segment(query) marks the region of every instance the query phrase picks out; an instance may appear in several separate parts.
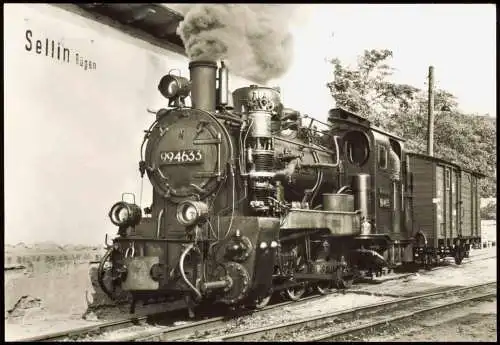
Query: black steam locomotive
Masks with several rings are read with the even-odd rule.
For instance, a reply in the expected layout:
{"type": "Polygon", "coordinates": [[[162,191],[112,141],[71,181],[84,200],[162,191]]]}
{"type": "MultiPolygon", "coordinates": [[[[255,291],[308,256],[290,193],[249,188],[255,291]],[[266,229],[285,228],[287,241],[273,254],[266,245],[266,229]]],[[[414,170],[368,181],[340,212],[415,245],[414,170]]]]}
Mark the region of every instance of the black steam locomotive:
{"type": "Polygon", "coordinates": [[[405,152],[403,139],[380,130],[361,117],[342,109],[330,109],[328,123],[322,123],[283,106],[278,89],[252,85],[228,92],[228,68],[211,61],[196,61],[189,64],[191,80],[170,74],[161,79],[158,89],[169,100],[169,108],[158,111],[154,122],[145,134],[139,167],[141,175],[147,174],[153,186],[153,204],[143,210],[136,204],[120,201],[112,207],[109,215],[119,232],[100,265],[99,280],[104,291],[113,297],[113,289],[104,282],[105,274],[111,274],[113,286],[131,293],[134,301],[160,296],[185,297],[191,305],[204,301],[259,307],[266,305],[273,293],[279,291],[292,300],[298,300],[309,287],[324,293],[333,288],[348,288],[359,275],[404,264],[422,264],[428,267],[451,255],[459,265],[473,245],[480,243],[477,182],[481,175],[437,158],[405,152]],[[185,107],[185,98],[190,95],[192,107],[185,107]]]}

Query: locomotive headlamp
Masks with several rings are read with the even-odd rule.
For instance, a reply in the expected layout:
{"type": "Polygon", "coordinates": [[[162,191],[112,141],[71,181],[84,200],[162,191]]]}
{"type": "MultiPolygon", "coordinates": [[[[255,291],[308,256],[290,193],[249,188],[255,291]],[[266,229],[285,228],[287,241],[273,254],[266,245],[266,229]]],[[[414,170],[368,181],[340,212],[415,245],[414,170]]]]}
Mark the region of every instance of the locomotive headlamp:
{"type": "Polygon", "coordinates": [[[115,225],[120,227],[129,226],[136,226],[140,221],[142,216],[142,212],[139,206],[137,205],[121,201],[113,205],[109,213],[110,221],[115,225]]]}
{"type": "Polygon", "coordinates": [[[187,226],[193,225],[201,221],[205,220],[208,215],[208,206],[205,202],[187,200],[180,203],[177,208],[177,219],[180,224],[187,226]]]}
{"type": "Polygon", "coordinates": [[[188,96],[190,92],[190,81],[183,77],[168,74],[163,77],[159,82],[158,89],[163,96],[168,99],[178,97],[184,98],[188,96]]]}

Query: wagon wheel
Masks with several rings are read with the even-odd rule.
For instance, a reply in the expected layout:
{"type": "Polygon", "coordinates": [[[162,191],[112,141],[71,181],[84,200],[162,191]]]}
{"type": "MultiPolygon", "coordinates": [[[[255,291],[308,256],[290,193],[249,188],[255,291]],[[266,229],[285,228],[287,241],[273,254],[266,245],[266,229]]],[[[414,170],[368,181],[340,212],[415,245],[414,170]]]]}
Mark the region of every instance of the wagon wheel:
{"type": "Polygon", "coordinates": [[[417,260],[414,256],[414,261],[422,265],[425,269],[430,270],[431,268],[431,258],[429,254],[427,252],[427,240],[424,234],[420,231],[415,234],[415,243],[417,247],[418,248],[423,249],[423,254],[418,256],[420,257],[417,260]]]}
{"type": "Polygon", "coordinates": [[[455,259],[455,263],[458,265],[461,265],[462,261],[464,257],[462,256],[455,256],[454,261],[455,259]]]}
{"type": "Polygon", "coordinates": [[[431,255],[426,253],[425,255],[424,253],[423,265],[426,270],[431,270],[432,268],[432,259],[431,255]]]}
{"type": "Polygon", "coordinates": [[[456,264],[459,265],[461,264],[464,257],[465,257],[465,253],[463,245],[462,245],[460,240],[458,240],[457,239],[456,248],[454,259],[456,264]]]}
{"type": "Polygon", "coordinates": [[[336,276],[335,282],[338,289],[347,289],[351,287],[354,281],[354,272],[350,267],[346,266],[339,266],[336,270],[335,274],[336,276]]]}

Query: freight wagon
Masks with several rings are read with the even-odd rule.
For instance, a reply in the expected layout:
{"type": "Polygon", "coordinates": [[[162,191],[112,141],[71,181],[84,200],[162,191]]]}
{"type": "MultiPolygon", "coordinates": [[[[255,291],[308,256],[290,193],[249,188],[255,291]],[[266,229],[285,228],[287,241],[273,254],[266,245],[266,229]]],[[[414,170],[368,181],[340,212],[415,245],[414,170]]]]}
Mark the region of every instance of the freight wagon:
{"type": "MultiPolygon", "coordinates": [[[[478,179],[485,177],[483,174],[465,169],[457,165],[438,158],[416,153],[407,153],[407,171],[408,197],[410,201],[410,225],[416,241],[417,255],[421,255],[424,261],[432,260],[449,255],[462,247],[460,243],[465,242],[465,249],[467,253],[471,246],[475,248],[480,246],[481,240],[481,225],[478,200],[478,179]]],[[[457,263],[461,262],[464,256],[460,253],[454,256],[457,263]]]]}

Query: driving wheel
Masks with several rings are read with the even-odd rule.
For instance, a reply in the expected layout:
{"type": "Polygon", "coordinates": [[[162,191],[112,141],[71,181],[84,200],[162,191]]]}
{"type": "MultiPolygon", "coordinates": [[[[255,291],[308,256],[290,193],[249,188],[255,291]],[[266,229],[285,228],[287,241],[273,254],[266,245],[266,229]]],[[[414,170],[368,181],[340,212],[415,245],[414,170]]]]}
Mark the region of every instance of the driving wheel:
{"type": "Polygon", "coordinates": [[[257,298],[252,306],[253,308],[257,309],[261,309],[267,306],[269,303],[271,299],[272,295],[269,295],[261,298],[257,298]]]}
{"type": "Polygon", "coordinates": [[[347,289],[351,287],[354,281],[354,273],[352,269],[351,269],[347,266],[341,266],[336,269],[336,278],[335,282],[338,289],[347,289]]]}
{"type": "Polygon", "coordinates": [[[323,282],[318,282],[316,285],[316,289],[320,295],[326,295],[332,292],[334,287],[334,285],[332,281],[321,281],[323,282]]]}
{"type": "Polygon", "coordinates": [[[303,296],[306,291],[306,288],[304,284],[301,284],[296,286],[288,288],[285,291],[286,295],[289,299],[293,301],[297,301],[303,296]]]}

